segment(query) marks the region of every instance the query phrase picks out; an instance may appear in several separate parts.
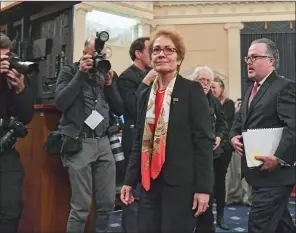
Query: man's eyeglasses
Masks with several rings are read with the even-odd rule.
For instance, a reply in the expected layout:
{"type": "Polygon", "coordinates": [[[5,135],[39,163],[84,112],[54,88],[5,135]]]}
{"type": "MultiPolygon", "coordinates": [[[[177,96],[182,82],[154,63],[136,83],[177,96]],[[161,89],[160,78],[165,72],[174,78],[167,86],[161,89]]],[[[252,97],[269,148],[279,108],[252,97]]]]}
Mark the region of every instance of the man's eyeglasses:
{"type": "Polygon", "coordinates": [[[247,56],[249,57],[245,57],[244,60],[247,64],[249,60],[249,58],[251,62],[255,62],[257,60],[264,58],[273,58],[269,56],[247,56]]]}
{"type": "Polygon", "coordinates": [[[152,49],[152,51],[153,55],[157,55],[161,53],[162,50],[164,54],[167,55],[171,55],[175,52],[178,51],[174,48],[166,47],[162,49],[163,48],[156,47],[152,49]]]}
{"type": "Polygon", "coordinates": [[[197,81],[205,84],[211,84],[212,80],[211,79],[203,78],[197,78],[197,81]]]}

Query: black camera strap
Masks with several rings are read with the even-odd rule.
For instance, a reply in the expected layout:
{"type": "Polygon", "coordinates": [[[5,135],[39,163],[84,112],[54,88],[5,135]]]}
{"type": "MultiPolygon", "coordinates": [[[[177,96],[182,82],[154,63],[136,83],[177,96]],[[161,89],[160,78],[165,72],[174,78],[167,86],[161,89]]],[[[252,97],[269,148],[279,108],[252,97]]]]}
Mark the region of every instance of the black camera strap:
{"type": "Polygon", "coordinates": [[[100,101],[105,101],[104,88],[104,77],[98,72],[97,71],[96,76],[99,77],[95,79],[95,85],[92,86],[92,90],[95,101],[95,106],[94,110],[98,111],[97,110],[97,102],[100,101]]]}

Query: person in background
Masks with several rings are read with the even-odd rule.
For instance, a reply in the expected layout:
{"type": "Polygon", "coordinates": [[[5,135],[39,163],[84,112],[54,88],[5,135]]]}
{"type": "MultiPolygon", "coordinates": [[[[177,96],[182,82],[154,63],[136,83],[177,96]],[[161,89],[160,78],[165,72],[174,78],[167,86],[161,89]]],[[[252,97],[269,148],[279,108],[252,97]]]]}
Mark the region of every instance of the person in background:
{"type": "Polygon", "coordinates": [[[150,40],[149,49],[153,68],[157,73],[157,78],[141,91],[138,102],[137,132],[123,187],[121,193],[121,201],[127,205],[135,201],[132,190],[140,180],[142,185],[139,205],[138,222],[138,233],[155,232],[177,232],[192,233],[194,226],[194,217],[204,212],[208,207],[209,196],[212,188],[213,163],[212,159],[213,140],[209,105],[200,84],[183,78],[178,72],[177,68],[185,57],[185,47],[183,39],[177,31],[166,29],[157,30],[150,40]]]}
{"type": "Polygon", "coordinates": [[[232,126],[234,120],[235,114],[235,106],[234,101],[227,97],[225,87],[224,81],[217,75],[215,75],[211,87],[212,94],[219,100],[222,106],[224,113],[225,119],[227,123],[228,127],[226,134],[224,135],[224,139],[222,144],[223,152],[218,158],[214,160],[214,169],[216,174],[215,176],[216,180],[214,188],[214,192],[216,200],[216,204],[217,214],[216,223],[221,229],[227,230],[230,228],[225,224],[224,219],[225,195],[226,191],[225,184],[225,179],[228,167],[232,156],[233,148],[229,141],[229,132],[232,126]]]}
{"type": "MultiPolygon", "coordinates": [[[[150,68],[150,59],[148,46],[150,37],[141,37],[133,41],[130,47],[129,53],[133,64],[124,71],[121,74],[118,79],[118,85],[121,96],[124,102],[124,122],[122,140],[122,144],[124,152],[126,167],[128,163],[131,153],[132,148],[132,144],[134,140],[136,128],[137,106],[138,97],[140,92],[142,88],[146,86],[145,82],[149,83],[154,80],[155,76],[155,71],[152,70],[147,76],[147,73],[150,68]]],[[[122,205],[123,212],[122,213],[122,228],[125,233],[137,233],[138,231],[137,220],[138,204],[140,189],[139,185],[134,191],[135,201],[130,205],[122,205]]]]}
{"type": "MultiPolygon", "coordinates": [[[[213,144],[213,151],[212,155],[214,159],[213,163],[214,165],[214,169],[215,187],[219,186],[218,182],[221,182],[219,169],[221,165],[218,160],[223,153],[223,143],[225,136],[227,133],[227,125],[224,114],[222,106],[219,100],[212,94],[211,89],[211,85],[214,78],[214,73],[209,67],[205,66],[203,67],[197,67],[194,72],[193,76],[193,80],[199,82],[202,86],[205,94],[209,103],[211,114],[211,121],[214,141],[213,144]]],[[[201,215],[197,217],[195,232],[202,233],[206,232],[211,233],[215,232],[213,209],[212,207],[214,195],[211,195],[209,206],[206,212],[201,215]]]]}

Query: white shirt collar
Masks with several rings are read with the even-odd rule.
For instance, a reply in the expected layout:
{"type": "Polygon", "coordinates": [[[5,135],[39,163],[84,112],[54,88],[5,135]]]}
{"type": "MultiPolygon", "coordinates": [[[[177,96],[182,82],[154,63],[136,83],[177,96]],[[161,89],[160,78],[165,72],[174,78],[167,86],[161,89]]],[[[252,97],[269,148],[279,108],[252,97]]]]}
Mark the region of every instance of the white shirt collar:
{"type": "MultiPolygon", "coordinates": [[[[259,82],[260,86],[261,87],[265,81],[273,71],[271,71],[264,79],[259,82]]],[[[255,86],[255,83],[254,84],[255,86]]]]}

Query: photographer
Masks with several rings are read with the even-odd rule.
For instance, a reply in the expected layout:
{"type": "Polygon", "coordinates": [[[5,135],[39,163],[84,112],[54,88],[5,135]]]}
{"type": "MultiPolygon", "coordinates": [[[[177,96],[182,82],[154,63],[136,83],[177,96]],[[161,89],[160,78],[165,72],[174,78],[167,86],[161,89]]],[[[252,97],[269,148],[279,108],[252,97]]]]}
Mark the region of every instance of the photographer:
{"type": "Polygon", "coordinates": [[[23,169],[18,152],[14,148],[16,141],[18,129],[15,128],[19,126],[21,130],[25,132],[23,136],[25,136],[27,132],[24,126],[30,122],[33,116],[34,110],[34,92],[31,87],[28,86],[25,80],[25,76],[16,70],[11,68],[10,59],[8,55],[11,49],[11,41],[7,36],[1,33],[0,36],[0,51],[1,57],[0,70],[0,232],[17,232],[18,224],[22,210],[22,197],[23,169]]]}
{"type": "Polygon", "coordinates": [[[56,106],[62,113],[62,117],[58,128],[62,135],[63,144],[61,149],[63,163],[68,169],[69,178],[72,192],[71,201],[71,208],[68,220],[66,232],[84,232],[85,224],[90,213],[93,193],[95,201],[95,220],[93,232],[107,232],[109,224],[110,215],[114,208],[115,196],[115,163],[108,137],[108,129],[110,125],[110,111],[117,115],[121,115],[123,110],[122,100],[113,81],[113,72],[110,68],[111,66],[106,59],[106,50],[105,41],[101,40],[107,38],[97,34],[97,38],[91,38],[86,41],[84,46],[83,55],[79,62],[69,65],[65,65],[61,70],[57,79],[55,98],[56,106]]]}

